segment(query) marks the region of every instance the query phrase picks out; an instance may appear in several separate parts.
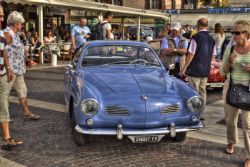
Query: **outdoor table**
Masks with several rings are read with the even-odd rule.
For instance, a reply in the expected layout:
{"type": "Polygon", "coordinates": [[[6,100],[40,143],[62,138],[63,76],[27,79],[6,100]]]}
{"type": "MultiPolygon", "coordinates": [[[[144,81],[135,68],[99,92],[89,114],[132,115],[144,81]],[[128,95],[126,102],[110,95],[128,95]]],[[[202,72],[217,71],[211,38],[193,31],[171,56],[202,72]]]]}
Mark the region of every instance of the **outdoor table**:
{"type": "Polygon", "coordinates": [[[44,43],[45,46],[48,46],[49,50],[51,54],[51,65],[53,66],[57,66],[57,56],[60,55],[60,50],[58,46],[58,43],[44,43]]]}

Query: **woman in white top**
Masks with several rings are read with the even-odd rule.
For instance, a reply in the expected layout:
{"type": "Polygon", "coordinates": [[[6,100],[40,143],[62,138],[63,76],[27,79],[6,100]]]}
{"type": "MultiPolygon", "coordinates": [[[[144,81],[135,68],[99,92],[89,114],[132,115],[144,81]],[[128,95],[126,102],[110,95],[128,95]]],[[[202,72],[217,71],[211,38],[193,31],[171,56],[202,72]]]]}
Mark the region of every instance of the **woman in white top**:
{"type": "Polygon", "coordinates": [[[216,58],[221,59],[222,55],[221,57],[221,51],[222,45],[225,39],[225,34],[222,27],[220,23],[216,23],[215,26],[215,31],[213,35],[213,38],[215,41],[216,48],[217,54],[216,58]]]}
{"type": "Polygon", "coordinates": [[[53,36],[51,31],[48,31],[47,36],[44,37],[44,43],[51,43],[55,42],[55,38],[53,36]]]}

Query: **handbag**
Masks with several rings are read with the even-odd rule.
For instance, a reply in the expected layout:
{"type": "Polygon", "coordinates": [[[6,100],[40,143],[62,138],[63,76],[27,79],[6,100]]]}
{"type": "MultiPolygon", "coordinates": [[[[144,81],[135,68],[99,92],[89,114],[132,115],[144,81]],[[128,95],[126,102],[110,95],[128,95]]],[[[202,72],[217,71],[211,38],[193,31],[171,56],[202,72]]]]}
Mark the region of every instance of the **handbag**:
{"type": "MultiPolygon", "coordinates": [[[[240,84],[233,84],[232,80],[231,71],[232,73],[232,68],[230,68],[230,79],[229,88],[226,95],[226,101],[228,105],[235,107],[239,109],[246,110],[246,111],[250,111],[250,84],[249,82],[249,86],[247,86],[240,84]]],[[[231,48],[231,54],[233,49],[234,48],[231,48]]]]}

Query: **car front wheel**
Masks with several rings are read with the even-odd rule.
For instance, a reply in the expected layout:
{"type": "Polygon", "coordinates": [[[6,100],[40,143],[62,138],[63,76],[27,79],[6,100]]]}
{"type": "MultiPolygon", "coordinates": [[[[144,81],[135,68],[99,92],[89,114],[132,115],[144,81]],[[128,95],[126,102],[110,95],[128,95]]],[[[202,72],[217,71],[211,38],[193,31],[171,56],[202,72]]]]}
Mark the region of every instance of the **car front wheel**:
{"type": "Polygon", "coordinates": [[[73,112],[72,115],[72,131],[73,139],[76,145],[81,146],[85,145],[86,144],[88,140],[88,136],[84,135],[80,133],[75,130],[76,123],[75,118],[73,112]]]}
{"type": "Polygon", "coordinates": [[[185,140],[186,138],[186,132],[182,132],[180,133],[176,133],[176,137],[173,139],[176,141],[181,142],[185,140]]]}

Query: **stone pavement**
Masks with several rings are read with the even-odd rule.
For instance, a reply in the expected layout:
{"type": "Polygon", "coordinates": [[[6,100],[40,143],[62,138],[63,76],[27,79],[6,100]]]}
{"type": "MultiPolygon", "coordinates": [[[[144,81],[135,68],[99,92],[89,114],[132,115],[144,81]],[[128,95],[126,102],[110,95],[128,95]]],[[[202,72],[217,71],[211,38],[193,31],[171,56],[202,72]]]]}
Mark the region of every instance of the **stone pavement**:
{"type": "MultiPolygon", "coordinates": [[[[101,166],[106,167],[121,167],[125,166],[132,167],[162,167],[160,166],[177,167],[181,166],[190,167],[239,167],[243,166],[244,156],[244,151],[240,144],[236,149],[234,155],[229,156],[224,153],[225,141],[225,126],[217,123],[222,120],[224,115],[221,100],[207,105],[207,118],[205,122],[206,127],[199,131],[189,133],[186,141],[181,143],[177,143],[165,138],[159,143],[154,143],[134,144],[128,138],[121,141],[117,140],[116,137],[105,136],[95,136],[91,138],[92,142],[83,147],[78,147],[73,143],[71,132],[69,116],[64,112],[63,85],[62,81],[63,75],[63,69],[45,69],[30,71],[27,73],[26,80],[29,92],[29,104],[32,111],[41,115],[41,120],[37,121],[26,121],[22,119],[22,113],[14,92],[12,94],[10,106],[11,116],[15,120],[11,127],[11,132],[13,136],[24,140],[25,144],[10,151],[0,150],[0,156],[13,162],[5,161],[3,165],[0,162],[0,167],[19,167],[9,163],[15,162],[21,165],[32,167],[97,167],[101,166]]],[[[217,100],[221,98],[212,98],[217,100]]]]}

